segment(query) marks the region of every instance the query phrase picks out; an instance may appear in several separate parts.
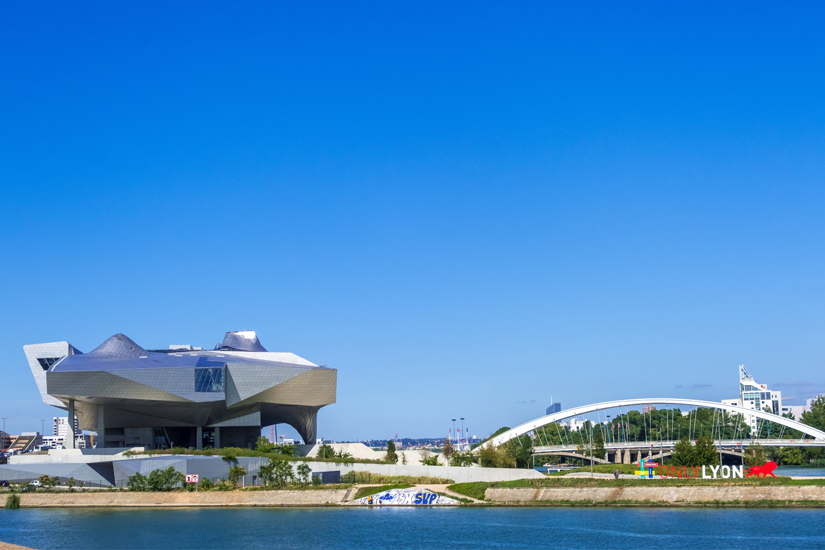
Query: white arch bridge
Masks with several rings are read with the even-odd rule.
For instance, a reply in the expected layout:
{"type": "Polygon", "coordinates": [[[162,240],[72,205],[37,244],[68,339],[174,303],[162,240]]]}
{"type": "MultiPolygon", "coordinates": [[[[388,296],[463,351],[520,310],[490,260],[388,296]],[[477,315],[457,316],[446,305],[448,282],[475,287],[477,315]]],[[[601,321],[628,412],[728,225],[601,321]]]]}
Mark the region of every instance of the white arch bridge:
{"type": "MultiPolygon", "coordinates": [[[[825,432],[791,419],[763,411],[748,409],[741,407],[722,403],[691,399],[673,398],[643,398],[612,401],[576,407],[541,417],[520,425],[501,434],[491,439],[491,444],[497,446],[517,437],[531,433],[536,429],[562,420],[594,412],[618,408],[628,408],[649,405],[683,405],[708,408],[719,409],[738,414],[754,416],[760,419],[774,423],[802,432],[813,439],[795,440],[759,440],[760,444],[772,445],[776,441],[780,441],[783,446],[825,446],[825,432]]],[[[741,446],[744,442],[740,439],[730,442],[741,446]]],[[[657,441],[654,446],[659,447],[660,443],[657,441]]],[[[648,446],[654,442],[644,442],[648,446]]],[[[563,446],[551,446],[558,447],[561,451],[563,446]]],[[[749,443],[750,439],[744,441],[749,443]]]]}

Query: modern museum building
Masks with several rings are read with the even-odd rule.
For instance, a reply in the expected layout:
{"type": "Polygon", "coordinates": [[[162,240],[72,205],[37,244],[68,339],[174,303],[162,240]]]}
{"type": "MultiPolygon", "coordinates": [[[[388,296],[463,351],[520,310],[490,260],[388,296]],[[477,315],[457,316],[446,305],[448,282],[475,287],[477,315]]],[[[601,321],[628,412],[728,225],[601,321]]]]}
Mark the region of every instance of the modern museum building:
{"type": "MultiPolygon", "coordinates": [[[[318,409],[336,401],[337,371],[308,361],[292,353],[267,352],[253,331],[227,332],[224,341],[210,351],[187,345],[173,345],[166,349],[146,350],[123,334],[116,334],[88,353],[82,353],[66,341],[23,346],[26,357],[44,402],[67,411],[68,418],[77,417],[79,429],[97,432],[97,448],[144,447],[148,449],[178,447],[207,448],[234,447],[253,448],[263,426],[283,423],[294,427],[306,443],[315,444],[318,409]]],[[[65,441],[70,445],[75,440],[72,433],[65,441]]]]}

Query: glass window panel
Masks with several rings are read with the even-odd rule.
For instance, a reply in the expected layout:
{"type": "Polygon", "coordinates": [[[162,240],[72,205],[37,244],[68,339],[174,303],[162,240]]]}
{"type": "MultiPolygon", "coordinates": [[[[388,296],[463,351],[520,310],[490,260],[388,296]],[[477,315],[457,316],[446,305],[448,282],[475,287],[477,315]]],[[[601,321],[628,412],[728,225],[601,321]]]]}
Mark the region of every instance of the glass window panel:
{"type": "Polygon", "coordinates": [[[223,367],[212,368],[195,368],[195,392],[206,393],[224,392],[223,367]]]}

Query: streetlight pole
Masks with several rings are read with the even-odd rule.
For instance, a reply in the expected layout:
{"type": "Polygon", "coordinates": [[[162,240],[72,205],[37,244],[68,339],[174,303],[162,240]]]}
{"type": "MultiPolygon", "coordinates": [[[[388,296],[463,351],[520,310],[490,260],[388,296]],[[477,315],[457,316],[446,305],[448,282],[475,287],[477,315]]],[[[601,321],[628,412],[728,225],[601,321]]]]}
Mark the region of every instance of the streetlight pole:
{"type": "Polygon", "coordinates": [[[456,427],[455,425],[456,419],[452,419],[453,425],[452,434],[452,438],[450,439],[454,440],[456,435],[455,428],[456,427]]]}
{"type": "Polygon", "coordinates": [[[592,431],[592,427],[591,425],[590,434],[590,451],[591,471],[591,479],[593,476],[593,448],[592,431]]]}
{"type": "MultiPolygon", "coordinates": [[[[460,418],[461,422],[461,427],[462,435],[463,433],[466,441],[466,435],[464,432],[464,417],[460,418]]],[[[459,447],[461,447],[461,438],[459,438],[459,447]]]]}

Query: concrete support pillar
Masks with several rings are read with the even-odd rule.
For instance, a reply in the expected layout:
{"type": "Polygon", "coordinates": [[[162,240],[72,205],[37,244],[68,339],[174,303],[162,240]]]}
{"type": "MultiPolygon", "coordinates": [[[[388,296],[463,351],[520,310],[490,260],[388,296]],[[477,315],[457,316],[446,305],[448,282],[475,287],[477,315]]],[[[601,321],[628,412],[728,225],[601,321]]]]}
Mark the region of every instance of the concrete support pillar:
{"type": "Polygon", "coordinates": [[[202,447],[203,430],[202,426],[197,426],[196,429],[196,449],[201,451],[202,447]]]}
{"type": "Polygon", "coordinates": [[[70,399],[68,406],[68,420],[67,433],[66,438],[64,442],[64,448],[69,449],[75,449],[75,432],[74,428],[75,408],[75,403],[74,399],[70,399]]]}
{"type": "Polygon", "coordinates": [[[98,434],[97,438],[96,447],[99,448],[105,448],[105,427],[104,408],[103,404],[98,406],[97,434],[98,434]]]}
{"type": "Polygon", "coordinates": [[[221,447],[220,436],[220,427],[214,427],[214,448],[218,449],[219,448],[221,447]]]}
{"type": "Polygon", "coordinates": [[[630,458],[631,452],[629,449],[625,450],[623,458],[623,464],[630,464],[631,462],[630,458]]]}
{"type": "Polygon", "coordinates": [[[622,462],[622,451],[621,449],[617,450],[614,457],[614,463],[617,464],[621,464],[622,462]]]}

